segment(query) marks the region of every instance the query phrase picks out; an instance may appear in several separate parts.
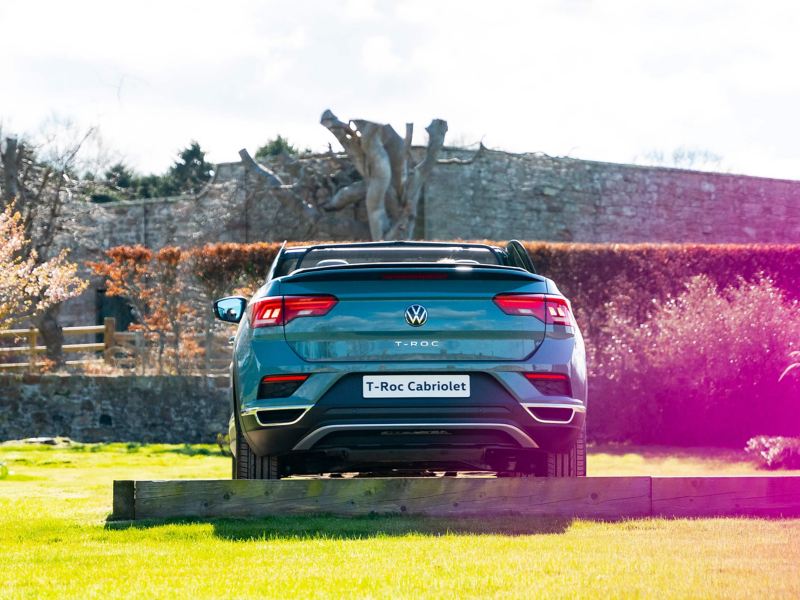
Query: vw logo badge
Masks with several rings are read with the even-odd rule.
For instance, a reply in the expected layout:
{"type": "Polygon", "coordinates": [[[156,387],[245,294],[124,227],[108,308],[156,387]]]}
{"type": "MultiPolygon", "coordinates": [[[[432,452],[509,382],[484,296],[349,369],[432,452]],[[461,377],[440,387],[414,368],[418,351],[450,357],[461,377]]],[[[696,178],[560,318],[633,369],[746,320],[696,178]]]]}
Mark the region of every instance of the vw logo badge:
{"type": "Polygon", "coordinates": [[[427,310],[422,305],[415,304],[408,307],[405,312],[405,318],[408,324],[414,327],[419,327],[425,324],[427,320],[427,310]]]}

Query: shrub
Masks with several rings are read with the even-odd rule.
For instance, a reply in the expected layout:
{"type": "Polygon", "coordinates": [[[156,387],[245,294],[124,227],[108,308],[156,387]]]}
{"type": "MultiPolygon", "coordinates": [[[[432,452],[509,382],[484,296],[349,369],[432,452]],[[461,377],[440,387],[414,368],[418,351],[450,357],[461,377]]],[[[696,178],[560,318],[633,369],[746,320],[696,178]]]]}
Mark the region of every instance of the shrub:
{"type": "Polygon", "coordinates": [[[187,254],[191,271],[194,275],[204,298],[210,301],[231,293],[236,287],[256,287],[265,280],[270,267],[281,245],[276,243],[255,243],[250,244],[220,243],[209,244],[191,249],[187,254]]]}
{"type": "MultiPolygon", "coordinates": [[[[687,279],[694,275],[705,275],[721,287],[734,286],[740,277],[749,280],[762,272],[790,297],[800,296],[800,289],[795,283],[800,280],[800,245],[712,245],[690,244],[589,244],[525,242],[539,272],[557,281],[562,290],[571,300],[584,333],[592,334],[606,322],[606,303],[613,300],[618,309],[624,305],[629,315],[639,323],[645,320],[654,300],[658,301],[680,293],[687,279]]],[[[226,243],[210,244],[185,250],[184,255],[204,295],[209,298],[227,294],[238,287],[251,287],[264,279],[281,245],[275,241],[248,244],[226,243]]],[[[316,244],[320,241],[307,241],[302,244],[316,244]]],[[[496,246],[503,243],[488,241],[496,246]]]]}
{"type": "Polygon", "coordinates": [[[590,341],[595,359],[593,385],[601,390],[593,409],[595,432],[600,430],[613,437],[629,437],[632,441],[695,444],[740,444],[757,433],[797,433],[800,410],[797,381],[779,381],[786,355],[800,337],[800,321],[797,301],[787,299],[771,280],[764,278],[721,289],[707,276],[696,276],[689,280],[681,295],[651,305],[652,314],[644,323],[638,324],[623,301],[621,308],[610,302],[606,307],[608,319],[601,329],[604,334],[590,341]]]}
{"type": "MultiPolygon", "coordinates": [[[[596,440],[633,440],[691,444],[726,443],[740,446],[751,435],[797,432],[800,401],[796,396],[800,381],[794,372],[777,382],[787,352],[797,349],[798,313],[795,301],[800,295],[800,245],[602,244],[526,242],[537,271],[556,281],[571,302],[586,339],[590,373],[590,399],[589,436],[596,440]],[[686,289],[687,280],[701,275],[686,289]]],[[[205,349],[229,335],[227,326],[213,322],[209,306],[212,299],[238,292],[249,293],[262,283],[281,245],[273,242],[247,244],[210,244],[180,252],[182,287],[197,307],[198,329],[205,332],[205,349]]],[[[109,250],[109,256],[135,253],[135,247],[109,250]]]]}
{"type": "Polygon", "coordinates": [[[175,373],[182,373],[186,361],[197,355],[200,351],[193,337],[198,327],[198,317],[199,307],[187,293],[191,278],[186,272],[186,252],[176,247],[165,247],[155,252],[143,246],[113,248],[105,253],[109,262],[87,263],[92,270],[106,279],[108,296],[125,296],[131,305],[138,323],[130,328],[144,331],[147,337],[157,344],[157,371],[162,374],[167,358],[175,373]]]}
{"type": "Polygon", "coordinates": [[[748,440],[744,451],[754,456],[766,469],[800,469],[800,438],[758,436],[748,440]]]}
{"type": "MultiPolygon", "coordinates": [[[[607,320],[606,303],[613,300],[617,309],[624,310],[637,323],[644,322],[654,302],[680,293],[686,281],[693,275],[705,275],[722,288],[735,285],[740,278],[751,280],[762,272],[790,297],[800,297],[800,245],[606,244],[525,242],[538,271],[555,280],[571,301],[582,329],[590,338],[602,328],[607,320]]],[[[187,256],[207,298],[216,298],[240,287],[253,287],[263,280],[280,247],[275,241],[247,244],[225,243],[206,245],[188,250],[187,256]]],[[[307,241],[302,244],[322,243],[318,241],[307,241]]],[[[500,242],[487,241],[491,244],[504,245],[500,242]]]]}
{"type": "Polygon", "coordinates": [[[283,155],[297,155],[298,151],[294,146],[290,144],[288,140],[280,135],[278,135],[275,139],[271,139],[264,145],[258,148],[255,155],[256,160],[264,160],[273,157],[283,155]]]}
{"type": "Polygon", "coordinates": [[[589,337],[595,337],[607,321],[606,304],[612,300],[617,311],[623,310],[636,323],[644,323],[654,303],[679,295],[689,277],[703,274],[721,288],[738,285],[739,279],[752,280],[762,274],[767,276],[790,298],[800,298],[800,244],[598,244],[527,242],[526,246],[538,271],[556,281],[562,291],[570,298],[583,332],[589,337]]]}

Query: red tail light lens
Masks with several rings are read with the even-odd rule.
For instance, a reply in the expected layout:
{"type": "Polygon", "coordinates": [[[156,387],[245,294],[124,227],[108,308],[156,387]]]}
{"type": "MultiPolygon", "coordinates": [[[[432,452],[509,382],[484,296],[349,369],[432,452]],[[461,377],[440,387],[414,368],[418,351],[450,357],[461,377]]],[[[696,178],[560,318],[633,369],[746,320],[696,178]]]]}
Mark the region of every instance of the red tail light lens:
{"type": "Polygon", "coordinates": [[[283,325],[297,318],[317,316],[322,316],[328,313],[337,303],[338,299],[331,295],[321,295],[317,296],[299,296],[269,297],[260,299],[252,303],[248,309],[250,313],[250,323],[252,328],[257,328],[283,325]]]}
{"type": "Polygon", "coordinates": [[[291,396],[300,386],[304,382],[308,379],[309,375],[274,375],[263,377],[260,383],[258,393],[258,398],[262,399],[291,396]]]}
{"type": "Polygon", "coordinates": [[[338,299],[331,295],[322,295],[318,296],[284,296],[285,314],[285,324],[296,318],[304,317],[321,316],[326,314],[338,303],[338,299]]]}
{"type": "Polygon", "coordinates": [[[573,325],[569,303],[566,299],[556,296],[549,296],[541,294],[499,294],[493,299],[500,309],[507,314],[522,316],[532,316],[547,324],[562,325],[573,325]]]}
{"type": "Polygon", "coordinates": [[[271,376],[266,376],[262,378],[262,383],[270,383],[293,382],[301,382],[305,381],[308,377],[308,375],[275,375],[271,376]]]}
{"type": "Polygon", "coordinates": [[[284,324],[284,320],[283,297],[265,297],[254,302],[248,307],[249,315],[249,321],[252,328],[270,327],[284,324]]]}
{"type": "Polygon", "coordinates": [[[547,297],[546,302],[546,322],[558,325],[563,325],[568,326],[573,324],[570,305],[566,299],[557,297],[547,297]]]}
{"type": "Polygon", "coordinates": [[[570,381],[567,375],[556,373],[524,373],[525,378],[529,380],[539,392],[546,395],[571,396],[571,388],[570,381]]]}
{"type": "Polygon", "coordinates": [[[522,316],[532,316],[544,322],[546,318],[546,307],[545,296],[541,295],[513,294],[501,294],[494,297],[494,301],[502,311],[508,314],[522,316]]]}

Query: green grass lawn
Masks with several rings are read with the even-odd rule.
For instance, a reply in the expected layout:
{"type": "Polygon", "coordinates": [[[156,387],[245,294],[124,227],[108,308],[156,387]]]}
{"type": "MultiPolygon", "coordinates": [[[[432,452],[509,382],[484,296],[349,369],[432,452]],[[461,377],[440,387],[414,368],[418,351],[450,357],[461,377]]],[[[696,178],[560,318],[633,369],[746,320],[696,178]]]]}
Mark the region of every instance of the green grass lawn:
{"type": "MultiPolygon", "coordinates": [[[[722,519],[684,520],[642,519],[615,523],[536,518],[444,519],[405,517],[293,517],[245,520],[126,524],[108,524],[112,479],[228,478],[231,464],[215,447],[111,444],[68,448],[0,446],[0,461],[6,462],[12,474],[0,481],[0,598],[83,598],[117,596],[200,598],[235,597],[615,597],[800,597],[800,520],[722,519]]],[[[764,474],[733,451],[606,446],[595,448],[589,459],[590,475],[684,474],[764,474]]]]}

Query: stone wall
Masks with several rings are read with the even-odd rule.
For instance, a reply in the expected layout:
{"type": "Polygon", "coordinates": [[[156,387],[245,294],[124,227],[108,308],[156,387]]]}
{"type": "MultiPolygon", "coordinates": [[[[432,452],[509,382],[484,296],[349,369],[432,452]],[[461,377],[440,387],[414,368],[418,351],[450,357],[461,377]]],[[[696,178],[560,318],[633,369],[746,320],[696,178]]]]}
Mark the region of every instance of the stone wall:
{"type": "MultiPolygon", "coordinates": [[[[594,242],[686,242],[709,243],[795,242],[800,240],[800,182],[746,176],[558,158],[539,154],[514,154],[483,149],[476,157],[469,151],[447,148],[442,155],[445,162],[436,166],[424,190],[421,220],[425,239],[509,239],[594,242]]],[[[259,193],[257,183],[247,177],[240,163],[219,164],[212,192],[198,198],[184,197],[142,200],[109,205],[105,209],[111,216],[98,225],[98,235],[105,246],[140,243],[156,249],[170,244],[193,245],[210,241],[253,242],[303,238],[304,227],[274,199],[259,193]]],[[[268,165],[288,181],[293,180],[284,163],[268,165]]],[[[327,240],[354,237],[329,228],[324,234],[327,240]]],[[[303,160],[325,160],[318,156],[303,160]]]]}
{"type": "Polygon", "coordinates": [[[432,239],[509,239],[590,242],[631,242],[763,243],[800,241],[800,181],[779,180],[736,175],[596,162],[529,154],[484,151],[468,164],[439,164],[425,188],[425,237],[432,239]]]}
{"type": "MultiPolygon", "coordinates": [[[[445,149],[422,194],[418,232],[426,239],[510,239],[589,242],[791,243],[800,241],[800,182],[696,171],[606,163],[551,157],[539,154],[514,154],[483,149],[478,153],[457,149],[445,149]]],[[[122,244],[142,244],[156,249],[167,245],[193,246],[209,242],[243,242],[318,239],[337,240],[363,238],[368,234],[342,227],[354,217],[367,222],[361,203],[340,212],[324,213],[324,221],[312,229],[265,190],[259,178],[247,174],[241,163],[218,164],[213,184],[200,196],[151,199],[103,205],[95,229],[100,249],[122,244]]],[[[348,160],[344,156],[331,154],[302,158],[296,161],[278,156],[268,166],[287,182],[295,181],[310,163],[327,164],[332,174],[348,160]]],[[[62,311],[64,325],[86,325],[96,319],[98,291],[104,283],[95,280],[81,298],[66,303],[62,311]]],[[[318,183],[317,193],[329,193],[328,187],[336,185],[334,176],[318,183]]]]}
{"type": "Polygon", "coordinates": [[[127,441],[173,443],[213,443],[217,433],[226,433],[231,412],[230,396],[227,387],[219,387],[214,378],[197,377],[97,376],[17,375],[0,375],[0,440],[45,436],[66,436],[81,442],[127,441]]]}
{"type": "MultiPolygon", "coordinates": [[[[171,245],[187,247],[220,242],[237,242],[242,243],[307,239],[310,228],[308,223],[299,222],[297,215],[283,205],[265,187],[260,177],[246,171],[241,163],[226,163],[216,166],[215,178],[200,194],[126,201],[99,205],[93,228],[101,248],[139,244],[155,249],[171,245]]],[[[305,166],[313,161],[323,174],[328,168],[332,173],[343,160],[341,155],[316,155],[289,162],[285,157],[275,157],[269,167],[288,183],[294,182],[305,166]]],[[[342,227],[338,218],[354,214],[359,208],[353,207],[339,212],[322,212],[320,221],[314,228],[323,239],[348,239],[368,233],[365,210],[361,206],[360,212],[365,224],[362,231],[353,232],[351,228],[342,227]]],[[[316,182],[320,187],[317,192],[329,193],[328,186],[337,185],[332,182],[316,182]]]]}

